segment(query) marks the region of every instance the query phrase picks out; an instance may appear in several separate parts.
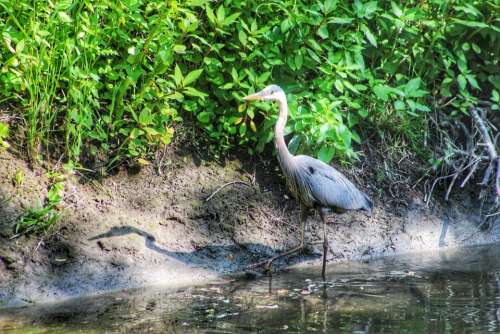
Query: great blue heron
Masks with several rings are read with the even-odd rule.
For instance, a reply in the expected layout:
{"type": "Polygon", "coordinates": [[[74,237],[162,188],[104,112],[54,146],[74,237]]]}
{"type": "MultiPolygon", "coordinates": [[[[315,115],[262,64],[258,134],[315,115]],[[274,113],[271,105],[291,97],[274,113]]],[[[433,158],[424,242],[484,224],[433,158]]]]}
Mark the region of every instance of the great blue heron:
{"type": "Polygon", "coordinates": [[[304,250],[305,245],[304,241],[305,223],[309,208],[317,209],[323,223],[323,262],[322,275],[325,276],[326,259],[328,247],[325,216],[330,210],[339,213],[351,210],[363,210],[371,214],[373,204],[369,197],[361,191],[341,173],[326,163],[306,155],[299,155],[295,156],[290,153],[284,140],[284,131],[288,114],[288,108],[286,96],[282,88],[276,85],[270,85],[259,92],[243,97],[247,101],[257,100],[268,101],[277,101],[279,105],[279,116],[275,126],[275,135],[274,140],[278,155],[278,159],[288,187],[300,205],[300,223],[301,233],[299,245],[283,253],[269,259],[265,262],[267,271],[276,259],[304,250]]]}

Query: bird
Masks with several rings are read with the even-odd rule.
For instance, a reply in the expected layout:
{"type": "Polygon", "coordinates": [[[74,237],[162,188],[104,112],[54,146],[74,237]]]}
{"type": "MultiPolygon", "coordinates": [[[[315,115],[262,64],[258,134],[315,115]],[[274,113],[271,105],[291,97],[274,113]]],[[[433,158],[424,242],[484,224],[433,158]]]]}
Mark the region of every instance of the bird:
{"type": "Polygon", "coordinates": [[[299,219],[300,223],[300,241],[299,245],[256,265],[259,266],[265,263],[268,272],[273,262],[278,259],[304,250],[305,246],[304,236],[306,220],[310,209],[317,210],[323,223],[323,257],[322,276],[325,277],[326,259],[328,248],[326,221],[326,215],[331,212],[339,213],[362,210],[371,216],[373,203],[367,194],[361,191],[345,176],[333,167],[322,161],[306,155],[292,155],[288,149],[284,136],[284,132],[288,115],[288,105],[285,92],[280,86],[273,84],[256,93],[245,96],[243,100],[249,103],[253,101],[276,101],[279,106],[279,113],[274,131],[274,142],[277,153],[278,160],[288,188],[300,205],[299,219]]]}

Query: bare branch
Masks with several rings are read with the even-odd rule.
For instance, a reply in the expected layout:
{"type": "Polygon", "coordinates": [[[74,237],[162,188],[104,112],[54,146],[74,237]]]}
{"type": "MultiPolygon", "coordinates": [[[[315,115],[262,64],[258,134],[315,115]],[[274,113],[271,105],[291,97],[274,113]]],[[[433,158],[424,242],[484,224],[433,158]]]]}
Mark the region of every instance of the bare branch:
{"type": "Polygon", "coordinates": [[[215,190],[210,196],[205,199],[205,202],[207,202],[213,198],[217,193],[227,186],[234,184],[243,184],[249,187],[251,187],[252,186],[248,183],[243,181],[234,181],[226,183],[215,190]]]}
{"type": "MultiPolygon", "coordinates": [[[[492,163],[497,163],[495,182],[495,188],[497,197],[500,197],[500,159],[496,150],[494,143],[486,126],[483,120],[479,114],[477,109],[473,108],[471,111],[471,114],[474,120],[475,121],[480,132],[492,163]]],[[[483,184],[489,180],[489,174],[486,180],[483,177],[483,184]]],[[[495,137],[496,142],[497,137],[495,137]]]]}
{"type": "Polygon", "coordinates": [[[471,112],[473,118],[476,123],[484,141],[486,148],[487,146],[488,153],[490,157],[490,160],[494,161],[498,159],[498,155],[497,153],[489,132],[483,120],[479,115],[479,114],[476,109],[472,109],[471,112]]]}

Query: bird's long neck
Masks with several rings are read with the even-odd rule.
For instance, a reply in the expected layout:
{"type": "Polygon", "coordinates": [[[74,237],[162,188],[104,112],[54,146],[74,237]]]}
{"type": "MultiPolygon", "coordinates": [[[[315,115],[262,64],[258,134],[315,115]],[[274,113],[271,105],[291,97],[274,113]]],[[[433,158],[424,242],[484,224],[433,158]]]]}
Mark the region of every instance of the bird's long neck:
{"type": "Polygon", "coordinates": [[[285,142],[284,135],[284,130],[286,125],[288,113],[288,107],[286,98],[284,94],[278,101],[279,103],[279,108],[280,110],[278,119],[275,126],[275,139],[274,137],[275,146],[278,152],[278,156],[280,161],[282,165],[290,160],[292,156],[289,151],[285,142]]]}

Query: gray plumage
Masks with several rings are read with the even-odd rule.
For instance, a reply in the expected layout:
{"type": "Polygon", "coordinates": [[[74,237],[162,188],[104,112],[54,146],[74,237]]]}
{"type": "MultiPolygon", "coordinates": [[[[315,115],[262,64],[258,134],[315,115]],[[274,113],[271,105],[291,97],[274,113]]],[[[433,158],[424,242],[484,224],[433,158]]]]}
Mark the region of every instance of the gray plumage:
{"type": "Polygon", "coordinates": [[[345,176],[335,169],[321,161],[305,155],[293,156],[290,163],[286,168],[283,168],[287,182],[292,192],[299,201],[309,208],[318,208],[331,209],[336,212],[343,212],[349,210],[362,210],[367,211],[370,215],[373,206],[372,202],[366,194],[358,190],[345,176]]]}
{"type": "Polygon", "coordinates": [[[373,206],[372,201],[341,173],[331,166],[317,159],[303,155],[293,156],[289,151],[284,139],[284,131],[288,114],[287,100],[284,92],[278,85],[270,85],[261,91],[243,98],[247,100],[254,100],[275,101],[279,103],[280,112],[275,127],[275,136],[274,140],[278,155],[279,162],[289,188],[301,205],[301,244],[293,249],[269,260],[268,265],[277,258],[295,252],[304,248],[304,226],[308,208],[317,209],[324,224],[324,241],[323,274],[325,270],[327,243],[326,238],[325,213],[330,210],[340,213],[349,210],[363,210],[371,214],[373,206]]]}

